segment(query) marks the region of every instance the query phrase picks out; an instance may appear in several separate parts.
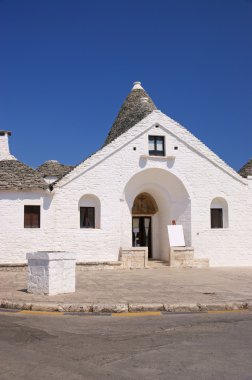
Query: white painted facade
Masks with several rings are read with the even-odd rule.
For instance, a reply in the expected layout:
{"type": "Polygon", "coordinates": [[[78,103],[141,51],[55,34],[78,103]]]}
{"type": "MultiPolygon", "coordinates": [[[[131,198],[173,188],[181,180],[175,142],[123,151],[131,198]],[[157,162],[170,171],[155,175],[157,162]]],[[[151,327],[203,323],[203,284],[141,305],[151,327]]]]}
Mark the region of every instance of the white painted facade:
{"type": "Polygon", "coordinates": [[[78,262],[91,261],[117,261],[120,249],[132,247],[132,208],[135,197],[143,192],[148,193],[155,199],[159,210],[152,218],[152,254],[155,259],[169,260],[169,244],[167,226],[173,220],[182,225],[184,230],[186,246],[194,246],[195,258],[208,258],[211,266],[239,266],[252,265],[252,180],[243,178],[227,165],[186,129],[159,111],[155,110],[140,122],[82,163],[56,183],[53,190],[27,192],[13,191],[0,191],[0,263],[25,263],[27,252],[44,251],[66,251],[76,253],[78,262]],[[24,221],[24,205],[41,205],[41,228],[28,229],[23,227],[24,221]],[[165,157],[149,156],[148,149],[148,135],[159,135],[165,137],[165,157]],[[96,214],[95,229],[80,228],[80,206],[95,206],[96,214]],[[222,229],[211,229],[210,220],[210,206],[219,208],[223,206],[224,224],[222,229]]]}

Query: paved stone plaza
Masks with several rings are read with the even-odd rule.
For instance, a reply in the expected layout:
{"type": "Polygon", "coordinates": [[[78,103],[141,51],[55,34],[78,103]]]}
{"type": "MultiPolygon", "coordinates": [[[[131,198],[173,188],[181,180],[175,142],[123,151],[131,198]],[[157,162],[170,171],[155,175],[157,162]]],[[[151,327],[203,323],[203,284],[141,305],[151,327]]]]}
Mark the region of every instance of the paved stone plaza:
{"type": "Polygon", "coordinates": [[[43,310],[43,305],[67,305],[110,305],[137,304],[154,305],[153,310],[160,304],[192,305],[196,304],[221,305],[225,303],[247,303],[252,305],[252,268],[231,268],[185,269],[168,268],[164,269],[120,270],[88,271],[76,272],[77,278],[76,292],[71,294],[64,294],[55,296],[35,295],[27,293],[27,275],[25,271],[8,272],[0,270],[0,300],[2,305],[6,300],[21,308],[23,304],[40,304],[43,310]]]}

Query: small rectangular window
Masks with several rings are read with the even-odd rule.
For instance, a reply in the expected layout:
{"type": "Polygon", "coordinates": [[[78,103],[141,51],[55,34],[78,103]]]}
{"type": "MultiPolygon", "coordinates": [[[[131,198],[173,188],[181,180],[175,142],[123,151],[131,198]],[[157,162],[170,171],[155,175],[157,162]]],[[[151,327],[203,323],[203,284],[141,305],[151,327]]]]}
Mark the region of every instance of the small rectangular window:
{"type": "Polygon", "coordinates": [[[223,228],[223,209],[221,208],[213,208],[215,209],[211,209],[211,228],[223,228]]]}
{"type": "Polygon", "coordinates": [[[80,228],[95,228],[95,207],[80,207],[80,228]]]}
{"type": "Polygon", "coordinates": [[[40,228],[40,206],[26,206],[25,204],[24,209],[24,228],[40,228]]]}
{"type": "Polygon", "coordinates": [[[164,136],[149,136],[149,155],[156,156],[163,156],[165,155],[164,142],[164,136]]]}

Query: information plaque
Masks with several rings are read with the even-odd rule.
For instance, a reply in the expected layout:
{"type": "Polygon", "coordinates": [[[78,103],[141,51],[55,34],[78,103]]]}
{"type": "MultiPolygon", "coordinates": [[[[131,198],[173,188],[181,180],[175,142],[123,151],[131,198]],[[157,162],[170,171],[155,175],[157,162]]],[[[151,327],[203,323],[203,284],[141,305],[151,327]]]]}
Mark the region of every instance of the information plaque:
{"type": "Polygon", "coordinates": [[[181,225],[168,225],[168,233],[170,245],[172,247],[184,247],[185,245],[184,235],[183,230],[183,226],[181,225]]]}

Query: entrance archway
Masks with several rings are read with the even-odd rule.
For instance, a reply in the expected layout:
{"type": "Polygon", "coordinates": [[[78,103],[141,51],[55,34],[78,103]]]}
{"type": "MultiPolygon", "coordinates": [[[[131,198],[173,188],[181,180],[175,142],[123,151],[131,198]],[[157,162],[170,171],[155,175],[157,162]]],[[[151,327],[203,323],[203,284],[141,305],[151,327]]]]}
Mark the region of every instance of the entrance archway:
{"type": "MultiPolygon", "coordinates": [[[[133,223],[132,218],[139,216],[151,217],[152,258],[169,261],[169,255],[170,247],[167,229],[167,225],[171,224],[173,219],[178,224],[183,225],[186,246],[191,246],[191,201],[188,193],[182,181],[174,174],[167,170],[159,168],[149,168],[141,171],[132,176],[126,185],[122,196],[121,211],[122,218],[121,231],[121,247],[127,247],[132,246],[132,231],[133,223]]],[[[137,221],[133,227],[137,229],[137,221]]]]}
{"type": "Polygon", "coordinates": [[[148,247],[148,257],[152,259],[152,216],[158,212],[158,207],[155,200],[149,193],[145,192],[141,193],[135,198],[132,209],[132,247],[148,247]]]}

